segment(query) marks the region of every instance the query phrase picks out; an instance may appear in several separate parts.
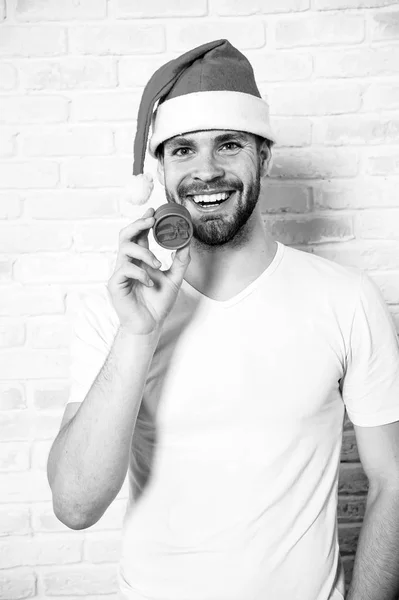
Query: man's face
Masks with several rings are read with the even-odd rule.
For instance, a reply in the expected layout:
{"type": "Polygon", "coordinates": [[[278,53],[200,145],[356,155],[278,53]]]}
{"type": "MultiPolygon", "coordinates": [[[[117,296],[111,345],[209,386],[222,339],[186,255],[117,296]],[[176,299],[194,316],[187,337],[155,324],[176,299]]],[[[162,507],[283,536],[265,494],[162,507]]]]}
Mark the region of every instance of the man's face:
{"type": "Polygon", "coordinates": [[[207,245],[221,245],[231,241],[246,223],[254,210],[260,193],[260,181],[262,173],[262,157],[257,145],[255,136],[243,132],[220,130],[194,132],[176,136],[165,142],[163,160],[159,164],[160,173],[163,180],[168,201],[184,205],[190,212],[193,223],[193,234],[196,239],[207,245]]]}

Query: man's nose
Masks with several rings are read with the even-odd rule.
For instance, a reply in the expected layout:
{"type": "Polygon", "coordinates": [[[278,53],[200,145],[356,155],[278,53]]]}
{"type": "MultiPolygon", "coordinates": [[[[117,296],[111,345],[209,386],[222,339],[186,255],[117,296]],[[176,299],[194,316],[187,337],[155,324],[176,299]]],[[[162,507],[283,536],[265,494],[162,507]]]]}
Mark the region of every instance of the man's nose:
{"type": "Polygon", "coordinates": [[[193,166],[192,178],[196,179],[200,179],[203,181],[210,181],[219,177],[223,177],[225,173],[224,169],[212,153],[205,153],[199,155],[196,159],[196,161],[193,166]]]}

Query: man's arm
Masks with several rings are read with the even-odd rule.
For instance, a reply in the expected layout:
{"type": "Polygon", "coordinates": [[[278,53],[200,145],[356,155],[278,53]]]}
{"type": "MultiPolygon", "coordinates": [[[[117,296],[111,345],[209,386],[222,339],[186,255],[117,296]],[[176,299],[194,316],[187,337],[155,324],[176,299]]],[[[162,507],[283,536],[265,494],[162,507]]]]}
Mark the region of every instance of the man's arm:
{"type": "Polygon", "coordinates": [[[359,538],[354,567],[352,582],[346,600],[398,600],[399,594],[399,421],[389,424],[372,427],[362,427],[354,426],[360,459],[364,470],[369,480],[369,489],[365,515],[359,538]]]}
{"type": "Polygon", "coordinates": [[[47,468],[49,483],[52,491],[54,512],[63,523],[72,529],[81,529],[89,527],[98,521],[122,487],[127,471],[132,438],[148,372],[159,337],[159,332],[151,335],[134,335],[119,328],[108,356],[94,383],[76,413],[60,431],[55,440],[50,451],[47,468]]]}

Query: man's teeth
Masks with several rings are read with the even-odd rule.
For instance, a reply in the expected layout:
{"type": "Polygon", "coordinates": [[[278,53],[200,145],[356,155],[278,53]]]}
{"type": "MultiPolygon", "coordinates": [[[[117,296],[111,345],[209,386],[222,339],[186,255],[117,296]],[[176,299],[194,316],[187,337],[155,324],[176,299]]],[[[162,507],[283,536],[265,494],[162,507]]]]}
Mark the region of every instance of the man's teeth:
{"type": "Polygon", "coordinates": [[[227,199],[230,195],[230,193],[226,192],[222,192],[224,193],[210,194],[200,195],[196,195],[192,196],[193,201],[197,203],[210,203],[223,201],[227,199]]]}

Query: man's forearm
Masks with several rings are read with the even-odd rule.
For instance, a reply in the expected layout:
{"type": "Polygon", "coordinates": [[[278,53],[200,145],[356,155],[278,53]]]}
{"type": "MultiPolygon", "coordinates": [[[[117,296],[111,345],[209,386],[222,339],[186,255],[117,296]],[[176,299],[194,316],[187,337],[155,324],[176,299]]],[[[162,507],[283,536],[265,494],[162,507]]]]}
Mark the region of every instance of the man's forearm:
{"type": "Polygon", "coordinates": [[[360,535],[355,559],[353,575],[351,584],[346,600],[398,600],[399,594],[399,487],[395,486],[374,491],[370,486],[365,516],[360,535]]]}
{"type": "Polygon", "coordinates": [[[148,372],[160,334],[149,336],[134,336],[119,328],[109,354],[92,387],[73,418],[60,432],[54,442],[49,455],[48,464],[48,477],[53,496],[54,510],[61,521],[73,528],[85,528],[95,523],[101,516],[120,490],[127,472],[132,438],[148,372]]]}

